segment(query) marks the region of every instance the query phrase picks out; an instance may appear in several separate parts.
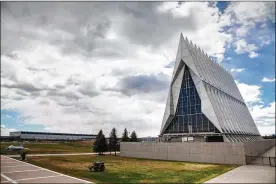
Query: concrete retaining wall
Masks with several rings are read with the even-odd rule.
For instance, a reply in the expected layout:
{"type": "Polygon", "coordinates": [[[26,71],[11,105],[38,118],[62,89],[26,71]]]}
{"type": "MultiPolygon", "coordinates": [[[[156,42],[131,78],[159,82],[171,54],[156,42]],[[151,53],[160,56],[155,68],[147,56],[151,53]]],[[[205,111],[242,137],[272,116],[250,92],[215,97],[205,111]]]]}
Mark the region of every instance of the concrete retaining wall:
{"type": "Polygon", "coordinates": [[[275,140],[267,140],[263,141],[258,141],[250,143],[245,143],[239,142],[235,143],[223,142],[195,142],[173,143],[164,143],[160,142],[156,143],[142,143],[120,142],[120,155],[123,156],[129,157],[144,158],[166,160],[186,161],[191,162],[213,163],[226,164],[232,164],[245,165],[246,161],[245,156],[250,153],[259,155],[263,153],[275,144],[275,140]]]}
{"type": "Polygon", "coordinates": [[[258,156],[264,153],[265,152],[273,146],[275,146],[275,140],[266,140],[264,141],[259,141],[251,142],[247,142],[243,143],[244,145],[245,156],[258,156]]]}

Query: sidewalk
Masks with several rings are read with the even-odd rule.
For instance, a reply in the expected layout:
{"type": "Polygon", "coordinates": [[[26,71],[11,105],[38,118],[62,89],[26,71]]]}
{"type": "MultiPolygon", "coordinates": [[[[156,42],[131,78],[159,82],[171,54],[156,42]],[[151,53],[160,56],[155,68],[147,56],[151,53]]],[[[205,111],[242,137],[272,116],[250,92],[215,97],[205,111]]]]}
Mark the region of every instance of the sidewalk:
{"type": "MultiPolygon", "coordinates": [[[[258,165],[243,165],[217,177],[210,180],[204,183],[275,183],[275,167],[266,166],[258,165]]],[[[261,156],[266,156],[275,157],[275,145],[274,147],[270,149],[261,156]]]]}
{"type": "MultiPolygon", "coordinates": [[[[58,153],[56,154],[29,154],[26,156],[30,157],[45,156],[66,156],[81,155],[96,155],[99,153],[58,153]]],[[[20,155],[3,155],[5,156],[13,158],[18,157],[20,157],[20,155]]],[[[104,154],[109,155],[110,153],[110,152],[104,152],[104,154]]],[[[116,153],[118,156],[120,152],[116,152],[116,153]]],[[[112,153],[110,154],[115,154],[115,152],[111,152],[112,153]]]]}

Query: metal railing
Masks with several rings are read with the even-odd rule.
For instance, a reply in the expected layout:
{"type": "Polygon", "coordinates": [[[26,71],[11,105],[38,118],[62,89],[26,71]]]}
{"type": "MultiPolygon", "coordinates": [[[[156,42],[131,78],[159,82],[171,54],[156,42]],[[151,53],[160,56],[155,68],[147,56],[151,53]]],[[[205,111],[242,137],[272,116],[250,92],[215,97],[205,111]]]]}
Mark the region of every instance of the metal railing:
{"type": "Polygon", "coordinates": [[[275,157],[271,157],[259,156],[246,156],[246,164],[259,165],[268,165],[272,167],[275,167],[276,165],[276,161],[275,157]]]}

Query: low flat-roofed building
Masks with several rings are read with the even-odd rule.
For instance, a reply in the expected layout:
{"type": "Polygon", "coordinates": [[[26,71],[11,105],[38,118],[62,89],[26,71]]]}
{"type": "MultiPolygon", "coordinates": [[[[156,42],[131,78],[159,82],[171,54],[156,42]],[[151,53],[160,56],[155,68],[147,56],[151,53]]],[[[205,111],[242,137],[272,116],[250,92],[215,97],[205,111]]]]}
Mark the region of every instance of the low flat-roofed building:
{"type": "Polygon", "coordinates": [[[22,140],[54,140],[58,141],[59,140],[63,140],[70,141],[95,139],[96,137],[96,135],[90,134],[81,134],[63,133],[58,133],[42,132],[38,132],[22,131],[19,131],[15,132],[10,132],[10,136],[19,138],[22,140]]]}

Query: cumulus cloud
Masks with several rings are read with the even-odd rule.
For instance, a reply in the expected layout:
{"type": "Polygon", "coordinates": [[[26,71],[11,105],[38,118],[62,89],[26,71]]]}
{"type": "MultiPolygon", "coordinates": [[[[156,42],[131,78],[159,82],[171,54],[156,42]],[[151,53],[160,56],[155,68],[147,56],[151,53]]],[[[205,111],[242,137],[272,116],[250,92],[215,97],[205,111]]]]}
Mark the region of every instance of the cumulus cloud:
{"type": "Polygon", "coordinates": [[[275,101],[271,103],[266,106],[265,107],[262,98],[261,100],[261,95],[262,91],[261,90],[261,86],[255,85],[250,85],[242,83],[238,81],[236,81],[238,87],[246,103],[255,122],[261,134],[264,135],[275,133],[275,101]]]}
{"type": "Polygon", "coordinates": [[[262,105],[257,106],[257,105],[250,107],[251,112],[254,119],[257,124],[263,127],[268,127],[275,126],[275,102],[271,102],[267,107],[263,107],[262,105]]]}
{"type": "Polygon", "coordinates": [[[4,124],[3,125],[1,121],[1,136],[9,136],[9,132],[16,131],[16,129],[7,128],[4,124]]]}
{"type": "Polygon", "coordinates": [[[234,72],[241,72],[245,70],[244,68],[233,68],[229,71],[234,72]]]}
{"type": "Polygon", "coordinates": [[[236,47],[235,52],[238,54],[249,53],[249,57],[252,58],[254,58],[258,56],[259,54],[255,52],[257,49],[257,48],[254,44],[250,44],[246,43],[247,42],[243,39],[239,40],[235,42],[236,47]]]}
{"type": "Polygon", "coordinates": [[[275,78],[270,78],[264,77],[262,80],[262,82],[275,82],[275,78]]]}
{"type": "Polygon", "coordinates": [[[238,82],[240,81],[235,81],[243,97],[245,102],[248,103],[252,103],[261,102],[262,100],[260,94],[261,96],[261,86],[255,85],[250,85],[243,83],[238,82]]]}
{"type": "Polygon", "coordinates": [[[254,58],[258,56],[257,50],[264,45],[271,43],[273,39],[274,32],[270,30],[266,22],[269,21],[275,22],[275,3],[271,2],[233,2],[225,9],[225,14],[230,17],[232,27],[228,30],[235,36],[234,43],[234,47],[236,47],[235,51],[237,54],[248,53],[249,58],[254,58]],[[248,39],[256,43],[248,43],[248,39]]]}
{"type": "MultiPolygon", "coordinates": [[[[160,129],[164,111],[166,98],[172,73],[172,65],[176,54],[180,32],[181,32],[199,46],[207,53],[219,61],[223,61],[226,48],[235,41],[232,32],[226,31],[226,27],[231,25],[233,20],[238,19],[232,16],[231,11],[237,11],[233,8],[229,8],[225,14],[221,13],[214,3],[198,2],[169,3],[165,2],[35,2],[2,2],[1,8],[1,109],[18,111],[25,124],[43,124],[46,131],[89,133],[96,133],[102,128],[106,134],[115,126],[120,135],[125,127],[130,131],[136,130],[139,136],[157,135],[160,129]]],[[[245,44],[239,47],[239,51],[249,53],[245,44]]]]}

